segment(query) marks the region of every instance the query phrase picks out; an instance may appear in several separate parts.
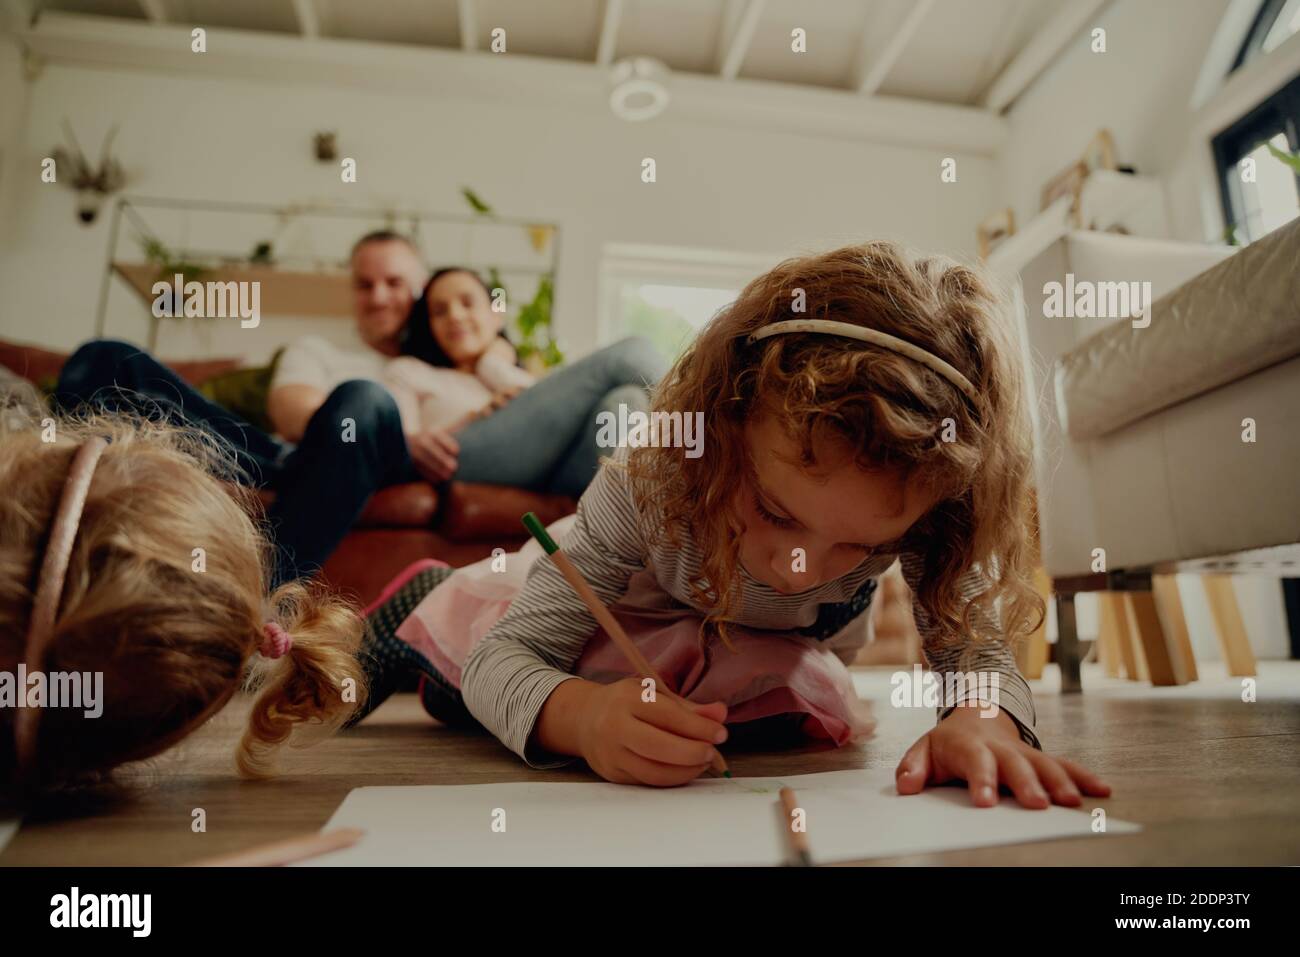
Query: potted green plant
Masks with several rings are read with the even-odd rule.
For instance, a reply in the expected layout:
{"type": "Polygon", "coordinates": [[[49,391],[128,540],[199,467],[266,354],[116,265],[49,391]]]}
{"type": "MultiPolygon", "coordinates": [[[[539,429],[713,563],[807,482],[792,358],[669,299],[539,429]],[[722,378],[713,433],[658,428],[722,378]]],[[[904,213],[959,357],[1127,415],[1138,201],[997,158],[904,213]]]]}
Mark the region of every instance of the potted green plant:
{"type": "MultiPolygon", "coordinates": [[[[162,295],[174,298],[173,291],[174,277],[179,274],[182,278],[181,287],[191,281],[198,281],[206,272],[206,266],[186,260],[183,256],[173,251],[160,240],[154,237],[145,237],[140,239],[142,251],[147,261],[157,267],[155,282],[166,283],[169,290],[162,295]]],[[[183,315],[182,303],[172,302],[168,298],[160,300],[159,305],[164,307],[162,314],[174,317],[183,315]]]]}

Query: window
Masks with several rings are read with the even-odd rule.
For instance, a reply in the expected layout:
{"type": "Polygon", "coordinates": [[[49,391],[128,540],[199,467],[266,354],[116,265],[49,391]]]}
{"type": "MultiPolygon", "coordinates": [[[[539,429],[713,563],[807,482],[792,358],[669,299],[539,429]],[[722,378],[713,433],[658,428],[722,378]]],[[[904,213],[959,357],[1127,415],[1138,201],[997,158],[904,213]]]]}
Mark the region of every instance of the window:
{"type": "Polygon", "coordinates": [[[777,262],[780,257],[695,249],[618,244],[605,247],[601,273],[602,339],[607,342],[634,335],[647,337],[668,359],[676,358],[705,324],[722,308],[733,302],[745,284],[777,262]]]}
{"type": "Polygon", "coordinates": [[[1300,0],[1264,0],[1232,67],[1234,71],[1256,57],[1270,53],[1292,35],[1300,31],[1300,0]]]}
{"type": "MultiPolygon", "coordinates": [[[[1300,151],[1300,77],[1293,80],[1216,137],[1213,141],[1227,232],[1226,241],[1244,244],[1254,241],[1300,215],[1300,172],[1296,167],[1296,156],[1300,151]]],[[[1289,0],[1289,5],[1297,8],[1296,16],[1300,16],[1300,0],[1289,0]]]]}
{"type": "Polygon", "coordinates": [[[620,288],[620,314],[623,334],[647,337],[669,359],[677,357],[703,325],[720,309],[736,299],[738,289],[626,282],[620,288]]]}

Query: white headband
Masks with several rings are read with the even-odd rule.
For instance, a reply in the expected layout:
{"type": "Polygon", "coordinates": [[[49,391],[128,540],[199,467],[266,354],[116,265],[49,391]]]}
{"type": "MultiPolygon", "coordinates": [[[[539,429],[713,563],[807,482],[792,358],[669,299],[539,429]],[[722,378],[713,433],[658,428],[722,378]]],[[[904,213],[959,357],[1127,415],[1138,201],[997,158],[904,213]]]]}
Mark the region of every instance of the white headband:
{"type": "Polygon", "coordinates": [[[755,342],[771,336],[787,333],[802,332],[834,334],[856,339],[889,349],[925,365],[948,380],[965,394],[970,401],[978,407],[975,388],[968,379],[949,363],[912,343],[880,331],[844,322],[818,319],[781,321],[762,327],[749,336],[749,342],[755,342]]]}

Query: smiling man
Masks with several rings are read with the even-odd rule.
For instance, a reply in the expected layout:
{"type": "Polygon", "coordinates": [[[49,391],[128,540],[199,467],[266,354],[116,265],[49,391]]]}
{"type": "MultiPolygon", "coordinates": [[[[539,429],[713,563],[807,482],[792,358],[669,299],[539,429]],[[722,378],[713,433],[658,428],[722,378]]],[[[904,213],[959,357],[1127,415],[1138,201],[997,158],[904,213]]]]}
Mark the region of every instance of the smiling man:
{"type": "Polygon", "coordinates": [[[282,355],[268,398],[268,414],[278,434],[292,443],[301,439],[311,419],[336,387],[350,380],[379,380],[385,361],[400,354],[400,336],[411,307],[427,279],[427,271],[409,240],[393,231],[380,231],[364,235],[354,246],[350,256],[355,337],[353,342],[340,346],[318,336],[303,336],[289,345],[282,355]]]}

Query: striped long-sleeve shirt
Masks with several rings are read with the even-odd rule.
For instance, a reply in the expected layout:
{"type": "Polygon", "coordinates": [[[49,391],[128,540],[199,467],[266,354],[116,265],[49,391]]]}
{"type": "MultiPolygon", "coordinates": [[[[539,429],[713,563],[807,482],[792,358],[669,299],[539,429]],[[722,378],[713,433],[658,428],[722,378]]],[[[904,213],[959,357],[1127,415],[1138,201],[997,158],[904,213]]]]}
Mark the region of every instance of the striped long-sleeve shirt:
{"type": "MultiPolygon", "coordinates": [[[[555,686],[574,677],[570,672],[597,626],[593,616],[551,561],[539,560],[530,569],[524,586],[501,620],[476,644],[465,662],[460,686],[467,708],[483,725],[533,767],[553,767],[571,759],[547,753],[529,739],[543,705],[555,686]]],[[[692,598],[690,584],[701,577],[701,552],[694,542],[685,539],[679,548],[662,541],[650,544],[651,519],[637,511],[626,470],[627,449],[619,449],[612,465],[603,465],[578,504],[576,522],[559,544],[601,599],[610,605],[625,595],[630,577],[641,569],[651,569],[661,587],[678,602],[705,613],[692,598]]],[[[876,580],[897,558],[915,597],[924,568],[920,556],[906,553],[872,555],[847,574],[810,590],[787,596],[755,580],[741,567],[738,612],[729,619],[748,628],[796,632],[822,640],[848,664],[864,639],[845,641],[845,625],[865,612],[876,580]]],[[[914,603],[914,615],[926,657],[936,678],[959,671],[997,674],[999,706],[1015,720],[1025,741],[1038,748],[1032,695],[1004,642],[944,642],[923,607],[914,603]]],[[[959,581],[964,599],[978,596],[987,585],[974,568],[959,581]]],[[[953,709],[947,701],[939,709],[940,720],[953,709]]]]}

